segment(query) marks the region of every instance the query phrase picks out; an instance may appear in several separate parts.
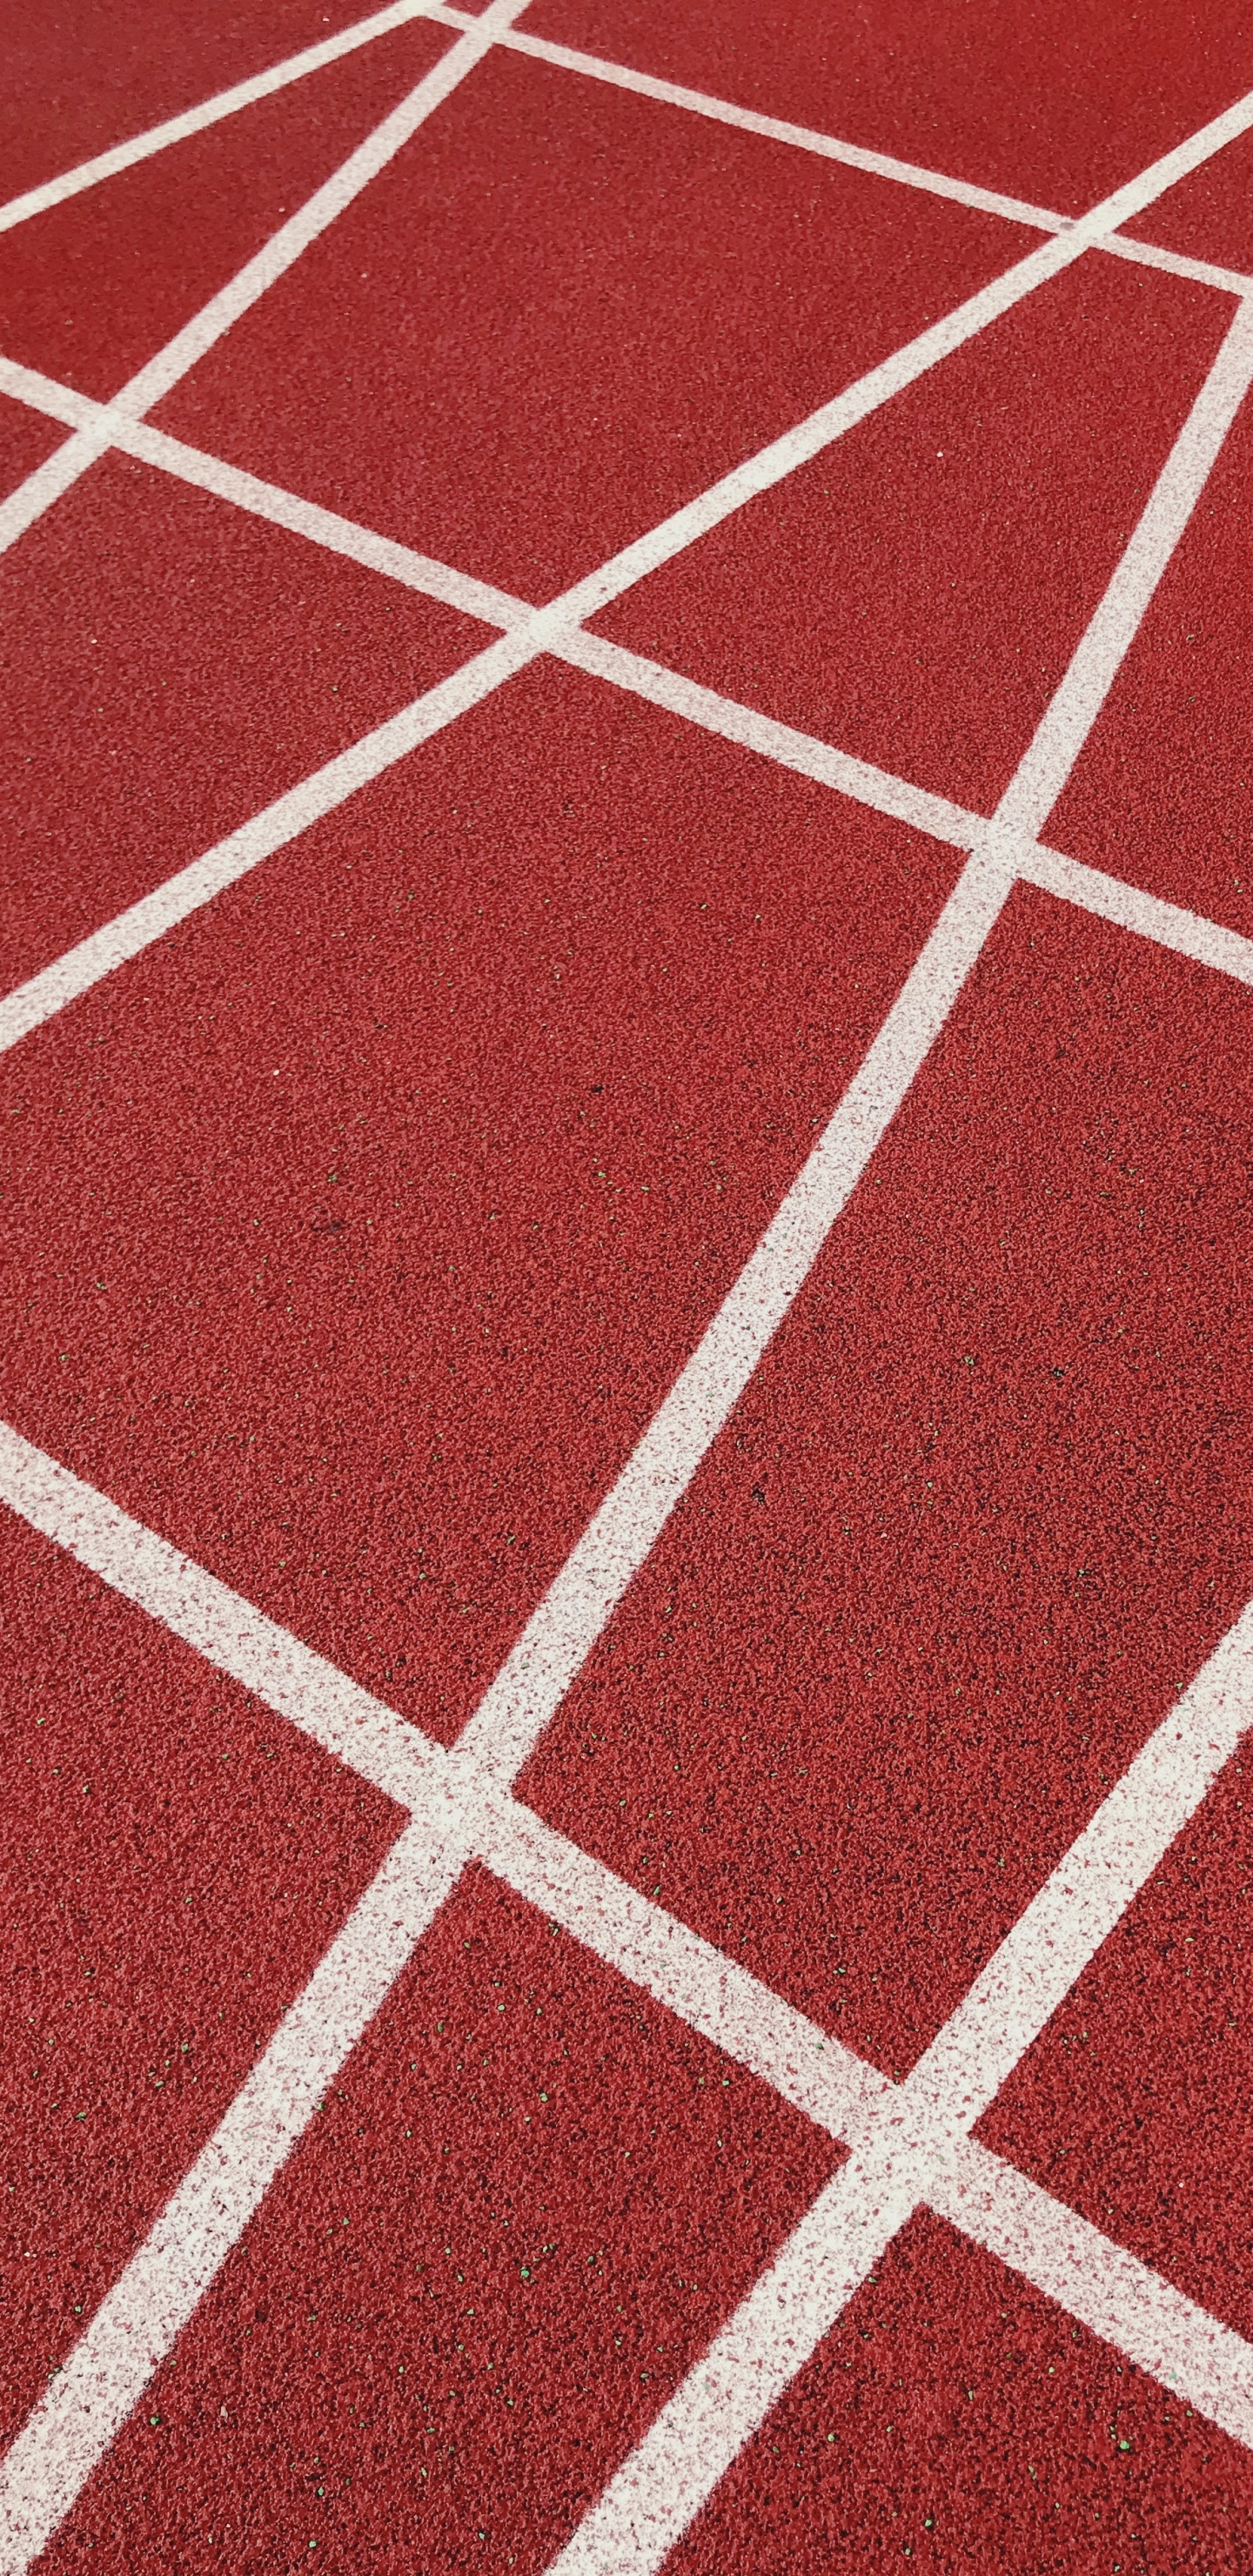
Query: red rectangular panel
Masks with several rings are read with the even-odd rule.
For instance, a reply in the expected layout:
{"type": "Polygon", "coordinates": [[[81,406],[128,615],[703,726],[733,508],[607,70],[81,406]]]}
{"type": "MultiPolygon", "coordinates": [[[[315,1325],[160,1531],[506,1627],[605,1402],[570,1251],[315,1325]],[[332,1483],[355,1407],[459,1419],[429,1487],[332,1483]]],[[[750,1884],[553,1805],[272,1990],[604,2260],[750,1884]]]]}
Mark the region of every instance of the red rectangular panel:
{"type": "Polygon", "coordinates": [[[7,1057],[3,1403],[26,1432],[428,1727],[454,1734],[591,1514],[763,1230],[908,970],[954,878],[955,854],[575,673],[535,666],[7,1057]]]}

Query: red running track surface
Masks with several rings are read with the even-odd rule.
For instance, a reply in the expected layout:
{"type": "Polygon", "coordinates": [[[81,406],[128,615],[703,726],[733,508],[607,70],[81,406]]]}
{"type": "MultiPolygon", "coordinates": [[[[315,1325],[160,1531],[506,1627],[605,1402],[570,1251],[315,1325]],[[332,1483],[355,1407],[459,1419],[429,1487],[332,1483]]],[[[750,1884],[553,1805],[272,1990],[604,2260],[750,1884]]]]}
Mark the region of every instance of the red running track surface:
{"type": "Polygon", "coordinates": [[[1247,1323],[1253,954],[1249,506],[1253,483],[1253,40],[1230,6],[808,9],[560,0],[457,10],[73,4],[1,38],[0,553],[7,753],[0,799],[0,1590],[4,1645],[0,2571],[821,2576],[873,2567],[1242,2576],[1253,2562],[1253,2201],[1249,2198],[1253,1375],[1247,1323]]]}

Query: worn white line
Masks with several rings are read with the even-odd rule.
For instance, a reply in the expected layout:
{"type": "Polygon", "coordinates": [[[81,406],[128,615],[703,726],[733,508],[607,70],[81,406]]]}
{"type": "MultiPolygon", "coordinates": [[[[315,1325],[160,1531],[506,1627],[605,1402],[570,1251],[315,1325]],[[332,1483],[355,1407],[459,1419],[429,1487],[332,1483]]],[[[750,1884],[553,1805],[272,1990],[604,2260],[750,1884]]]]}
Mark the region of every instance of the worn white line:
{"type": "Polygon", "coordinates": [[[410,22],[433,15],[425,0],[394,0],[392,4],[333,36],[255,74],[0,205],[0,234],[296,82],[410,22]]]}
{"type": "Polygon", "coordinates": [[[1015,844],[1018,873],[1026,880],[1073,905],[1242,983],[1253,984],[1253,939],[1041,845],[1015,844]]]}
{"type": "Polygon", "coordinates": [[[0,2576],[21,2576],[43,2549],[237,2243],[268,2187],[320,2106],[323,2094],[378,2009],[454,1884],[467,1856],[455,1833],[439,1836],[417,1821],[404,1831],[219,2124],[13,2442],[0,2468],[0,2576]]]}
{"type": "Polygon", "coordinates": [[[929,2185],[930,2206],[1083,2324],[1247,2448],[1253,2451],[1253,2347],[1121,2246],[1003,2160],[969,2140],[952,2167],[929,2185]]]}
{"type": "MultiPolygon", "coordinates": [[[[782,2252],[782,2292],[771,2269],[726,2323],[705,2359],[695,2365],[554,2562],[551,2576],[652,2576],[908,2216],[955,2174],[962,2141],[1120,1915],[1253,1717],[1253,1608],[1253,1603],[1059,1865],[904,2083],[854,2131],[851,2157],[782,2252]]],[[[1127,548],[1128,579],[1115,576],[979,846],[1002,854],[1012,884],[1015,837],[1038,830],[1076,755],[1200,490],[1242,390],[1247,318],[1242,307],[1127,548]]],[[[544,1723],[548,1663],[560,1698],[578,1666],[567,1645],[581,1613],[589,1628],[615,1571],[612,1548],[602,1547],[549,1638],[544,1617],[566,1579],[564,1572],[483,1704],[495,1721],[485,1769],[544,1723]],[[519,1659],[535,1630],[534,1682],[519,1659]]],[[[646,1534],[651,1500],[646,1488],[635,1514],[646,1534]]],[[[645,1438],[619,1485],[629,1492],[645,1438]]],[[[597,1522],[568,1562],[576,1566],[597,1522]]],[[[654,1477],[664,1493],[664,1456],[654,1477]]]]}
{"type": "MultiPolygon", "coordinates": [[[[455,44],[333,174],[204,307],[113,396],[111,409],[138,418],[175,385],[341,214],[489,50],[495,31],[517,16],[527,0],[492,0],[492,5],[455,44]]],[[[17,488],[0,514],[0,550],[20,534],[93,463],[101,451],[97,431],[80,431],[58,455],[17,488]],[[53,479],[50,468],[59,464],[60,480],[53,479]]]]}
{"type": "Polygon", "coordinates": [[[1013,870],[977,855],[969,860],[904,985],[825,1131],[707,1330],[458,1740],[467,1758],[504,1786],[521,1767],[755,1370],[943,1024],[1013,884],[1013,870]]]}
{"type": "Polygon", "coordinates": [[[112,446],[190,486],[496,627],[512,628],[535,614],[533,604],[470,576],[176,438],[0,354],[0,391],[71,428],[98,433],[102,445],[112,446]]]}
{"type": "MultiPolygon", "coordinates": [[[[583,52],[521,30],[509,30],[497,38],[497,46],[641,96],[818,156],[1040,230],[1066,230],[1072,219],[1014,197],[827,134],[655,76],[631,66],[583,52]]],[[[428,14],[439,23],[464,30],[477,22],[467,13],[452,6],[432,5],[428,14]]]]}
{"type": "Polygon", "coordinates": [[[1036,841],[1098,717],[1253,376],[1253,305],[1240,303],[1215,360],[1176,439],[1125,552],[1018,769],[996,812],[995,822],[1005,833],[1036,841]]]}

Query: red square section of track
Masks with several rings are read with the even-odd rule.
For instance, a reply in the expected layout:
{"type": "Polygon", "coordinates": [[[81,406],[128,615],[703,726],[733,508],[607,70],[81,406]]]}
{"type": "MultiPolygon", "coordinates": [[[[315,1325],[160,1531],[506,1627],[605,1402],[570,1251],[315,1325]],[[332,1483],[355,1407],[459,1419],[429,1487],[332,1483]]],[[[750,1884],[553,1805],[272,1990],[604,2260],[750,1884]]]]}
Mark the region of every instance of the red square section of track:
{"type": "Polygon", "coordinates": [[[27,1434],[429,1728],[454,1734],[642,1431],[824,1124],[953,882],[955,854],[576,674],[537,665],[8,1057],[8,1296],[1,1404],[27,1434]]]}

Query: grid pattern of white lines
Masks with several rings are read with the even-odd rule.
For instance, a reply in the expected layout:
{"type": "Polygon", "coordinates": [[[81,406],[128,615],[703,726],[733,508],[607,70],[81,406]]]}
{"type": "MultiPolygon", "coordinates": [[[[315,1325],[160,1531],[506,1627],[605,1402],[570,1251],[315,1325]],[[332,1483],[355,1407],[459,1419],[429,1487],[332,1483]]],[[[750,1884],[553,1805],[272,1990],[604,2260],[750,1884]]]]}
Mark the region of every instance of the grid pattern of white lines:
{"type": "Polygon", "coordinates": [[[970,853],[956,887],[827,1128],[730,1293],[450,1753],[11,1430],[0,1428],[0,1497],[22,1517],[394,1800],[407,1819],[387,1861],[0,2466],[0,2570],[24,2570],[65,2514],[252,2215],[277,2170],[471,1855],[849,2146],[849,2157],[618,2471],[556,2562],[564,2576],[653,2571],[913,2209],[930,2205],[1253,2449],[1253,2348],[970,2136],[974,2124],[1201,1800],[1253,1719],[1252,1604],[1116,1784],[904,2084],[891,2083],[733,1962],[539,1820],[512,1796],[512,1783],[749,1380],[939,1032],[1017,879],[1251,985],[1253,942],[1053,851],[1041,837],[1253,376],[1253,280],[1119,236],[1118,227],[1253,123],[1250,96],[1077,221],[545,42],[512,25],[525,0],[499,0],[479,19],[432,1],[399,3],[0,208],[5,230],[418,16],[447,25],[458,41],[331,180],[109,405],[0,357],[0,391],[65,424],[71,437],[0,509],[0,543],[13,542],[109,445],[501,630],[497,642],[0,1003],[0,1047],[9,1046],[542,653],[549,653],[970,853]],[[154,430],[141,414],[326,226],[494,44],[1036,228],[1046,240],[978,295],[558,599],[541,605],[506,595],[154,430]],[[1231,325],[1120,563],[996,812],[981,817],[585,632],[587,617],[882,404],[1073,259],[1093,252],[1168,267],[1235,299],[1231,325]]]}

